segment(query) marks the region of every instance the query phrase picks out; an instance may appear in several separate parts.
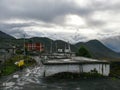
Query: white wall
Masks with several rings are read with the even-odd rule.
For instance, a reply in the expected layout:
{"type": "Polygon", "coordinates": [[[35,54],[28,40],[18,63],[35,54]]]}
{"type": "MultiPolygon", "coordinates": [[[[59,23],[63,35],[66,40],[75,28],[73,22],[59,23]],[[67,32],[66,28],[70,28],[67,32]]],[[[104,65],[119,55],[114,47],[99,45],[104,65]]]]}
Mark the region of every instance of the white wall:
{"type": "Polygon", "coordinates": [[[109,64],[85,64],[83,65],[45,65],[44,68],[44,72],[45,76],[49,76],[62,72],[68,72],[77,73],[88,72],[92,72],[90,71],[96,69],[98,73],[104,75],[104,76],[108,76],[110,71],[110,67],[109,64]]]}
{"type": "Polygon", "coordinates": [[[87,65],[83,65],[83,72],[90,72],[92,70],[96,69],[98,73],[104,75],[104,76],[108,76],[110,71],[110,67],[109,64],[85,64],[87,65]]]}
{"type": "Polygon", "coordinates": [[[64,72],[70,72],[79,73],[79,67],[76,65],[47,65],[49,66],[45,66],[44,71],[45,69],[45,76],[49,76],[57,73],[64,72]]]}

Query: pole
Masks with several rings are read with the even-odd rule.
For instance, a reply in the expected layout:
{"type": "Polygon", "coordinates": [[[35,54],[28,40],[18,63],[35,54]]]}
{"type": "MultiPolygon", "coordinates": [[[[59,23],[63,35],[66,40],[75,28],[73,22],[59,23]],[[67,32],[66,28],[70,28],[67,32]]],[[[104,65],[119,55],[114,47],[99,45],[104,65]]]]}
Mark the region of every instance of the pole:
{"type": "Polygon", "coordinates": [[[6,62],[7,54],[5,52],[4,57],[4,63],[5,67],[4,68],[6,74],[6,62]]]}
{"type": "Polygon", "coordinates": [[[26,55],[25,46],[25,33],[24,36],[24,57],[26,55]]]}
{"type": "Polygon", "coordinates": [[[66,56],[66,50],[67,50],[66,46],[66,42],[65,45],[64,53],[66,56]]]}
{"type": "Polygon", "coordinates": [[[69,41],[68,42],[69,54],[71,58],[71,49],[69,41]]]}
{"type": "Polygon", "coordinates": [[[68,42],[69,51],[71,54],[71,49],[69,41],[68,42]]]}
{"type": "Polygon", "coordinates": [[[51,43],[51,47],[50,52],[52,55],[52,40],[51,43]]]}
{"type": "Polygon", "coordinates": [[[57,41],[56,44],[56,54],[58,52],[57,47],[57,41]]]}

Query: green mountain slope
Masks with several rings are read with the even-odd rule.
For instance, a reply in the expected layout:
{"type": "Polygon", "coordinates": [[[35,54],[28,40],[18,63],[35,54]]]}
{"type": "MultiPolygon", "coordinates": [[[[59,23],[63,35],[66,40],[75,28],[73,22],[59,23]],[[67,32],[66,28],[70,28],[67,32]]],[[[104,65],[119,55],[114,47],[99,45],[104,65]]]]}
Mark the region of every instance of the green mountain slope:
{"type": "Polygon", "coordinates": [[[0,32],[0,39],[13,39],[15,38],[1,31],[0,32]]]}
{"type": "MultiPolygon", "coordinates": [[[[92,41],[84,42],[80,42],[74,45],[70,44],[71,49],[73,52],[77,52],[80,47],[81,46],[87,47],[85,48],[91,53],[93,58],[103,59],[114,60],[120,60],[120,54],[116,52],[113,51],[104,45],[104,44],[97,40],[90,40],[92,41]]],[[[44,37],[32,37],[34,38],[26,39],[25,38],[25,42],[28,43],[42,43],[44,44],[45,50],[46,52],[50,52],[51,46],[52,44],[52,50],[53,52],[57,51],[58,48],[63,49],[65,49],[65,47],[68,47],[68,43],[64,41],[60,40],[55,40],[55,41],[51,39],[44,37]]],[[[3,46],[13,46],[13,45],[17,46],[21,48],[23,48],[24,43],[24,39],[23,38],[19,39],[15,39],[15,38],[5,33],[0,31],[0,44],[1,48],[3,46]]]]}
{"type": "Polygon", "coordinates": [[[101,41],[96,40],[92,40],[90,41],[89,41],[85,43],[77,43],[76,46],[78,48],[81,46],[83,46],[87,48],[94,58],[105,59],[113,59],[111,60],[116,59],[120,59],[120,55],[117,53],[113,51],[100,42],[101,41]]]}

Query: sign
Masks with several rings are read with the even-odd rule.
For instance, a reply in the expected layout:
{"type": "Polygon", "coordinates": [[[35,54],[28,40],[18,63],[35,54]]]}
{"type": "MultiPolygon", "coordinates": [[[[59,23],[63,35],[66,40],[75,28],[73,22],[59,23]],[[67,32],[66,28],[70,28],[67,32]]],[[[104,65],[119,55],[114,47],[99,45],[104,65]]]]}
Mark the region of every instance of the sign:
{"type": "Polygon", "coordinates": [[[24,66],[25,62],[24,64],[24,60],[20,60],[19,62],[15,62],[15,64],[19,67],[24,66]]]}

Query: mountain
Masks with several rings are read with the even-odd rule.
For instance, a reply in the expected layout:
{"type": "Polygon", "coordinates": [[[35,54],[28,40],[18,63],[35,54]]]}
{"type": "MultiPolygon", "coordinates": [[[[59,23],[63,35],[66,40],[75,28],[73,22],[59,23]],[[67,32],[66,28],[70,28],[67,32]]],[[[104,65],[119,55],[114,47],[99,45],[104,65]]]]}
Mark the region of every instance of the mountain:
{"type": "MultiPolygon", "coordinates": [[[[86,47],[89,52],[90,52],[93,57],[93,58],[102,59],[115,60],[119,60],[120,58],[120,53],[118,53],[114,51],[113,51],[109,48],[113,48],[114,50],[113,45],[115,48],[114,43],[116,39],[114,40],[112,39],[107,40],[106,38],[106,40],[102,40],[102,44],[101,42],[97,40],[93,40],[86,42],[80,42],[75,44],[67,44],[69,43],[61,40],[54,40],[44,37],[35,37],[31,38],[25,39],[26,44],[27,42],[29,43],[33,42],[34,43],[39,43],[39,42],[44,44],[46,52],[50,52],[51,48],[52,45],[52,51],[55,52],[58,48],[63,49],[65,49],[65,47],[68,48],[68,45],[70,45],[71,49],[73,52],[77,52],[80,47],[81,46],[82,46],[86,47]]],[[[0,31],[0,41],[1,45],[8,44],[6,45],[11,45],[11,46],[13,45],[20,46],[22,49],[24,44],[24,40],[23,38],[19,39],[13,39],[15,38],[5,33],[0,31]]],[[[119,42],[118,43],[117,46],[118,44],[117,48],[119,48],[119,44],[120,42],[119,42]]],[[[118,41],[119,41],[119,38],[117,38],[118,41]]]]}
{"type": "MultiPolygon", "coordinates": [[[[105,46],[104,44],[97,40],[90,40],[92,41],[84,42],[80,42],[76,44],[70,44],[71,49],[73,52],[77,52],[80,47],[81,46],[82,46],[86,47],[89,52],[90,52],[93,57],[93,58],[102,59],[115,60],[113,59],[117,60],[120,59],[120,54],[111,50],[111,49],[105,46]]],[[[54,40],[44,37],[32,37],[34,38],[26,39],[25,41],[29,43],[33,42],[34,43],[39,43],[39,42],[44,44],[46,52],[50,52],[51,48],[51,44],[52,46],[52,51],[55,52],[58,48],[63,49],[65,49],[65,46],[67,49],[69,44],[67,42],[60,40],[54,40]]],[[[16,43],[17,43],[23,47],[23,42],[24,40],[22,39],[17,39],[17,40],[13,42],[16,43]]]]}
{"type": "Polygon", "coordinates": [[[106,59],[112,59],[110,60],[117,59],[115,60],[120,59],[120,55],[116,52],[113,51],[104,45],[104,44],[97,40],[92,40],[84,43],[82,42],[76,44],[77,49],[78,48],[81,46],[82,46],[86,47],[88,51],[92,54],[93,58],[106,59]]]}
{"type": "MultiPolygon", "coordinates": [[[[86,47],[88,51],[92,54],[93,58],[102,59],[115,60],[113,59],[117,60],[120,59],[120,54],[116,52],[115,52],[109,48],[104,45],[104,44],[97,40],[90,40],[92,41],[84,42],[80,42],[76,44],[70,44],[71,49],[73,52],[77,52],[80,47],[81,46],[82,46],[86,47]]],[[[27,42],[31,42],[29,41],[35,42],[39,42],[43,43],[47,52],[50,52],[51,48],[51,44],[52,46],[52,51],[55,52],[58,48],[65,49],[65,46],[67,49],[69,44],[67,42],[60,40],[54,40],[47,38],[43,37],[39,38],[41,37],[33,37],[35,38],[31,38],[25,41],[27,42]]]]}
{"type": "Polygon", "coordinates": [[[111,37],[103,39],[100,41],[103,43],[109,48],[117,52],[120,52],[120,36],[113,36],[115,37],[111,37]]]}
{"type": "Polygon", "coordinates": [[[1,31],[0,32],[0,39],[13,39],[15,38],[1,31]]]}
{"type": "Polygon", "coordinates": [[[5,48],[12,47],[13,46],[13,42],[11,41],[15,40],[15,38],[1,31],[0,32],[0,48],[5,48]]]}

